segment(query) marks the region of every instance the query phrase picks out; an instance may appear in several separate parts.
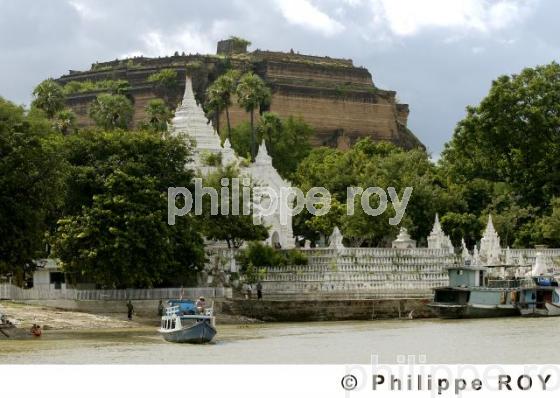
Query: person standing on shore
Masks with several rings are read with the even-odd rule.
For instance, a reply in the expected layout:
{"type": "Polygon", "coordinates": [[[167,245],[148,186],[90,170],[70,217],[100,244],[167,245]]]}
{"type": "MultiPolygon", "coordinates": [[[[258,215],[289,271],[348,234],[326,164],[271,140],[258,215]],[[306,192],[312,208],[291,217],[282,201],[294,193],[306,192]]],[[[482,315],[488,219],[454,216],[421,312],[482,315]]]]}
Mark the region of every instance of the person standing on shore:
{"type": "Polygon", "coordinates": [[[132,300],[128,300],[127,306],[128,314],[128,319],[131,320],[132,320],[132,317],[134,309],[133,305],[131,301],[132,300]]]}
{"type": "Polygon", "coordinates": [[[164,308],[164,306],[162,301],[160,298],[158,308],[158,314],[160,317],[163,316],[164,308]]]}
{"type": "Polygon", "coordinates": [[[256,286],[257,292],[257,299],[260,300],[262,299],[262,285],[259,280],[256,286]]]}

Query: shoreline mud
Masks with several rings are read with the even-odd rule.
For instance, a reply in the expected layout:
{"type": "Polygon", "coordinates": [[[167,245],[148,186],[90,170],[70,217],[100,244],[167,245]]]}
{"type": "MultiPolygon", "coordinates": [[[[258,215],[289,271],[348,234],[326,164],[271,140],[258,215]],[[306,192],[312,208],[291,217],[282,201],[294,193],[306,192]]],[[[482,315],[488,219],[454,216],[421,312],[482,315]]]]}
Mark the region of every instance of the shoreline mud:
{"type": "MultiPolygon", "coordinates": [[[[128,320],[126,312],[119,314],[97,314],[63,309],[52,307],[12,302],[14,301],[0,301],[0,313],[7,315],[8,319],[19,329],[27,331],[33,324],[38,324],[45,330],[83,330],[106,329],[124,329],[143,328],[147,326],[158,326],[160,321],[158,317],[134,316],[132,320],[128,320]]],[[[221,324],[245,324],[262,323],[262,321],[239,315],[217,314],[217,322],[221,324]]]]}

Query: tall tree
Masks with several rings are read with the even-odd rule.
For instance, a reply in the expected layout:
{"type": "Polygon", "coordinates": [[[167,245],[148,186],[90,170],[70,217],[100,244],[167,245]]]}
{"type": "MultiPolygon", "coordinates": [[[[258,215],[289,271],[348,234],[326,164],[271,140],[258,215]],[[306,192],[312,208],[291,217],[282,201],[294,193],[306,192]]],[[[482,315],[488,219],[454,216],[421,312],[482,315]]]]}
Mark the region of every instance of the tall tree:
{"type": "Polygon", "coordinates": [[[24,109],[0,98],[0,274],[13,273],[21,284],[32,259],[45,256],[45,242],[44,235],[48,229],[49,217],[61,203],[64,187],[65,164],[59,149],[59,138],[49,131],[50,122],[40,119],[39,115],[26,115],[24,109]]]}
{"type": "Polygon", "coordinates": [[[262,108],[270,102],[271,96],[271,92],[262,79],[257,75],[251,72],[249,72],[241,76],[236,91],[239,105],[243,107],[246,111],[250,113],[251,139],[251,154],[253,161],[256,155],[256,137],[254,123],[254,111],[257,109],[262,110],[262,108]]]}
{"type": "MultiPolygon", "coordinates": [[[[296,171],[299,164],[310,153],[311,149],[310,137],[313,135],[313,129],[300,118],[295,118],[291,116],[283,120],[276,114],[272,112],[264,112],[256,126],[256,137],[258,142],[265,140],[268,152],[271,155],[274,166],[282,177],[292,180],[292,174],[296,171]]],[[[232,146],[239,155],[247,157],[250,152],[251,139],[252,131],[250,125],[246,122],[240,124],[232,129],[232,137],[231,142],[232,146]]]]}
{"type": "Polygon", "coordinates": [[[502,76],[493,82],[488,94],[479,105],[467,107],[467,116],[459,122],[452,139],[446,146],[442,160],[443,166],[448,169],[451,178],[458,183],[464,183],[476,177],[496,182],[501,181],[511,185],[521,205],[530,205],[541,208],[546,207],[553,196],[560,196],[560,127],[560,65],[554,62],[547,65],[524,69],[521,73],[510,76],[502,76]]]}
{"type": "Polygon", "coordinates": [[[146,113],[146,119],[143,126],[152,131],[157,132],[162,132],[167,130],[168,123],[169,123],[173,116],[173,114],[169,109],[166,104],[162,99],[154,99],[149,101],[145,109],[146,113]]]}
{"type": "Polygon", "coordinates": [[[47,79],[42,82],[34,89],[33,94],[34,98],[32,104],[32,106],[42,110],[45,112],[48,118],[53,118],[55,114],[63,109],[64,107],[65,96],[62,87],[52,79],[47,79]]]}
{"type": "Polygon", "coordinates": [[[229,142],[232,142],[231,131],[231,124],[230,120],[229,109],[232,104],[232,97],[235,93],[240,75],[240,72],[236,70],[229,70],[229,71],[220,76],[211,84],[207,90],[207,102],[208,106],[217,118],[217,129],[219,133],[219,120],[222,109],[225,110],[229,142]]]}
{"type": "Polygon", "coordinates": [[[62,260],[64,268],[67,272],[80,275],[105,287],[148,287],[191,283],[204,260],[202,239],[196,229],[193,217],[187,216],[178,218],[174,226],[167,225],[167,191],[169,186],[180,186],[192,188],[192,173],[184,169],[190,153],[184,142],[180,139],[143,131],[132,134],[123,131],[105,132],[85,131],[68,137],[65,153],[71,166],[64,215],[59,221],[57,230],[53,238],[53,252],[62,260]]]}
{"type": "Polygon", "coordinates": [[[99,127],[106,130],[123,129],[128,129],[132,120],[134,109],[130,100],[123,95],[100,94],[91,104],[89,114],[96,124],[99,127]]]}

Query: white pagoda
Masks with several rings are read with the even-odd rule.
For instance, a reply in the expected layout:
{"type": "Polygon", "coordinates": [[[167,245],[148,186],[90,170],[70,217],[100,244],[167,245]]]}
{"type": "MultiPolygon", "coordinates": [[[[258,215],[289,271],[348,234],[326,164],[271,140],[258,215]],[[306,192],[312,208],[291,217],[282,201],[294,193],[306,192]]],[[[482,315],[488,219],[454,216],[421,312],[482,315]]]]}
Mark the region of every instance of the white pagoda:
{"type": "Polygon", "coordinates": [[[444,232],[442,228],[440,223],[438,214],[436,213],[435,217],[435,221],[431,232],[427,239],[429,249],[436,249],[445,250],[446,252],[453,253],[454,249],[452,243],[450,239],[444,232]]]}
{"type": "Polygon", "coordinates": [[[499,265],[500,261],[501,248],[500,243],[500,239],[494,227],[491,215],[489,215],[487,225],[483,236],[480,243],[480,248],[479,253],[481,261],[487,265],[499,265]]]}
{"type": "MultiPolygon", "coordinates": [[[[193,163],[188,166],[200,172],[204,176],[218,169],[216,163],[210,164],[206,161],[209,156],[214,156],[215,160],[223,166],[234,165],[238,167],[241,177],[247,177],[251,178],[253,185],[261,187],[270,187],[276,192],[278,197],[281,198],[280,192],[282,188],[289,189],[292,185],[282,178],[272,164],[272,160],[268,153],[264,141],[260,146],[254,164],[236,155],[227,138],[222,147],[220,138],[212,126],[208,121],[201,106],[196,102],[190,77],[187,76],[185,84],[185,92],[181,103],[177,109],[171,123],[170,130],[172,134],[182,136],[191,142],[193,153],[193,163]],[[250,166],[244,167],[244,163],[250,166]]],[[[295,244],[292,229],[292,217],[289,213],[284,215],[284,220],[280,216],[280,205],[274,214],[262,216],[262,223],[269,228],[269,237],[265,242],[271,245],[284,248],[293,248],[295,244]]]]}

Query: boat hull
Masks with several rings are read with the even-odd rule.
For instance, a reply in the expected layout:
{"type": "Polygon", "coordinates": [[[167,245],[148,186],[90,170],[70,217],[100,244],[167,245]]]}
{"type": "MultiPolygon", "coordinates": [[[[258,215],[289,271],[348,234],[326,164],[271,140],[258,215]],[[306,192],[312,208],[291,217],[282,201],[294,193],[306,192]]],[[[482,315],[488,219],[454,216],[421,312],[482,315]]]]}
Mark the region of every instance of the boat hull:
{"type": "Polygon", "coordinates": [[[432,303],[428,305],[433,312],[440,318],[445,319],[478,318],[506,317],[511,316],[519,316],[519,310],[512,306],[480,306],[468,304],[463,305],[447,304],[432,303]]]}
{"type": "Polygon", "coordinates": [[[545,308],[538,308],[534,306],[530,308],[524,307],[525,308],[520,308],[520,312],[522,316],[529,317],[539,317],[556,316],[560,316],[560,306],[552,303],[545,303],[545,308]]]}
{"type": "Polygon", "coordinates": [[[217,332],[215,328],[211,325],[209,321],[205,320],[179,330],[163,331],[161,333],[166,341],[171,342],[180,343],[201,344],[210,342],[213,339],[217,332]]]}

